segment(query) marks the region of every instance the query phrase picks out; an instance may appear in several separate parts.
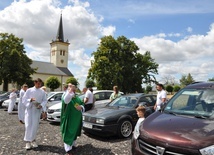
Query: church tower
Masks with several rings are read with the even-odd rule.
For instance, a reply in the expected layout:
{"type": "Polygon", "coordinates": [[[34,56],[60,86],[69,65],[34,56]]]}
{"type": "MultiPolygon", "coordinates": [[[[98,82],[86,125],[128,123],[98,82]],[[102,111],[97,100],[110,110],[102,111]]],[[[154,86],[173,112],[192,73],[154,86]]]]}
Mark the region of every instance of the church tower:
{"type": "Polygon", "coordinates": [[[68,39],[65,43],[64,39],[63,28],[62,18],[62,14],[61,13],[60,20],[58,30],[56,38],[56,40],[51,40],[53,41],[49,44],[51,45],[50,58],[51,63],[52,63],[57,67],[67,68],[68,66],[68,55],[69,57],[68,49],[70,42],[69,44],[68,39]]]}

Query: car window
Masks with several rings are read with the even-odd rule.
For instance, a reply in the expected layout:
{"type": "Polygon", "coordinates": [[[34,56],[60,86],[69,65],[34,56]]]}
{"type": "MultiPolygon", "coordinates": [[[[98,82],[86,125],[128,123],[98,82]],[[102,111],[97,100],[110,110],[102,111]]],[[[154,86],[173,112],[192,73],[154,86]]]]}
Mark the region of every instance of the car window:
{"type": "Polygon", "coordinates": [[[154,106],[155,104],[156,98],[154,97],[148,96],[144,96],[140,98],[139,102],[145,102],[149,105],[147,106],[154,106]]]}
{"type": "Polygon", "coordinates": [[[57,94],[56,94],[52,97],[50,98],[53,99],[55,100],[53,101],[60,101],[63,93],[59,93],[57,94]]]}
{"type": "Polygon", "coordinates": [[[105,92],[98,92],[94,94],[94,95],[96,99],[96,101],[100,100],[104,100],[105,98],[105,92]]]}
{"type": "Polygon", "coordinates": [[[110,102],[109,106],[113,106],[124,107],[134,107],[135,103],[136,105],[137,99],[137,98],[133,96],[123,96],[118,98],[117,98],[111,102],[110,102]]]}
{"type": "Polygon", "coordinates": [[[106,94],[105,99],[109,99],[112,93],[113,92],[106,92],[106,94]]]}
{"type": "Polygon", "coordinates": [[[208,90],[200,89],[184,89],[176,94],[168,103],[164,110],[169,111],[175,113],[187,115],[197,115],[210,116],[214,115],[214,89],[206,89],[208,90]]]}

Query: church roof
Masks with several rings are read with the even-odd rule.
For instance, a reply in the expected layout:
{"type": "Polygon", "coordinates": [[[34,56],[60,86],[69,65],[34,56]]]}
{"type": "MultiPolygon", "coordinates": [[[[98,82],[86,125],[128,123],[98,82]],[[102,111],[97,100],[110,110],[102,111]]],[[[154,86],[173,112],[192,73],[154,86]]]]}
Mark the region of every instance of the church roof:
{"type": "Polygon", "coordinates": [[[48,62],[34,61],[33,62],[31,65],[31,67],[35,69],[36,67],[36,70],[37,68],[36,73],[45,74],[59,75],[68,76],[73,76],[73,75],[69,70],[68,68],[61,67],[57,67],[52,63],[48,62]]]}
{"type": "Polygon", "coordinates": [[[64,42],[64,38],[63,29],[62,16],[62,15],[61,13],[60,20],[58,30],[56,38],[56,41],[64,42]]]}

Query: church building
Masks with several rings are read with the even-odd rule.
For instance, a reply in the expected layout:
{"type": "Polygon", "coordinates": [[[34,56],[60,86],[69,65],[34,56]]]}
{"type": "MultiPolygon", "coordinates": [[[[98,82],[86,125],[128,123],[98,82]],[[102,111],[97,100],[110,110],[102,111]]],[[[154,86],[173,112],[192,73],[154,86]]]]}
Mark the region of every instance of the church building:
{"type": "Polygon", "coordinates": [[[69,45],[70,44],[67,39],[67,41],[64,41],[63,26],[62,18],[62,14],[61,13],[59,25],[56,37],[56,39],[51,41],[50,46],[50,62],[33,61],[32,65],[30,66],[33,68],[37,68],[37,72],[32,75],[32,79],[38,78],[38,77],[42,79],[45,82],[50,76],[54,76],[57,77],[62,85],[61,87],[56,90],[62,90],[63,84],[65,84],[66,80],[72,76],[74,76],[73,75],[68,68],[69,47],[69,45]]]}
{"type": "MultiPolygon", "coordinates": [[[[57,32],[56,39],[51,41],[50,46],[50,62],[46,62],[38,61],[33,60],[33,63],[31,65],[32,68],[37,69],[36,71],[37,72],[32,75],[31,74],[32,80],[39,78],[43,80],[44,83],[50,76],[52,76],[57,77],[59,80],[61,84],[61,86],[57,89],[55,89],[55,91],[59,91],[63,90],[63,84],[65,84],[67,79],[73,76],[73,75],[68,68],[69,47],[70,42],[64,40],[63,28],[62,15],[61,13],[60,20],[58,30],[57,32]]],[[[8,91],[12,90],[10,89],[17,86],[15,85],[17,84],[9,84],[8,87],[8,91]]],[[[47,92],[48,91],[51,89],[47,88],[47,92]]],[[[1,85],[1,90],[3,85],[1,85]]]]}

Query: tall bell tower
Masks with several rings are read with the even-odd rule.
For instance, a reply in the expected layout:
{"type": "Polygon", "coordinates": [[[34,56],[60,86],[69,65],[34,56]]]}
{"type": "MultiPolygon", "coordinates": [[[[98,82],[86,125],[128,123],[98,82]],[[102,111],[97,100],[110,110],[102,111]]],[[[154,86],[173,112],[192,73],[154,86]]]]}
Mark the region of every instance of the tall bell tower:
{"type": "Polygon", "coordinates": [[[52,40],[51,44],[50,42],[51,47],[50,52],[50,59],[51,63],[52,63],[57,67],[63,67],[67,68],[68,66],[68,55],[69,57],[68,49],[70,42],[69,44],[68,39],[65,43],[64,39],[63,28],[62,18],[62,14],[61,13],[59,25],[56,38],[55,40],[52,40]]]}

